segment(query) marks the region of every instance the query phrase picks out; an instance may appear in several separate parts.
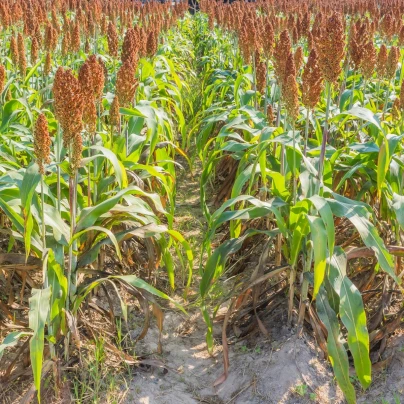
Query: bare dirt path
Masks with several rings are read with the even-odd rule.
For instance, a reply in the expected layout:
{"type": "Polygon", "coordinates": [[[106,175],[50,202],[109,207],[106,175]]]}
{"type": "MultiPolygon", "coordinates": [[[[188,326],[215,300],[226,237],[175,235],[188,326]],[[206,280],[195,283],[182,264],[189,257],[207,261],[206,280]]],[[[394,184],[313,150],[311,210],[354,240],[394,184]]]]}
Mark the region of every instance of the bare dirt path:
{"type": "MultiPolygon", "coordinates": [[[[258,332],[240,341],[234,340],[229,347],[230,366],[228,380],[214,388],[214,382],[221,376],[223,369],[221,342],[221,323],[215,323],[215,334],[216,347],[212,356],[208,354],[205,339],[205,324],[197,306],[188,307],[189,317],[169,309],[164,312],[164,331],[162,341],[163,353],[157,356],[158,329],[156,324],[152,324],[145,339],[136,345],[136,355],[159,359],[167,368],[148,367],[136,369],[130,382],[126,388],[121,402],[141,404],[181,404],[204,403],[212,404],[279,403],[299,404],[306,403],[344,403],[343,395],[336,385],[330,364],[322,356],[308,332],[296,339],[294,331],[286,326],[286,307],[280,307],[276,314],[262,319],[270,334],[268,339],[258,332]]],[[[205,227],[204,219],[199,202],[199,186],[200,168],[196,162],[193,176],[187,166],[179,173],[176,217],[175,221],[177,229],[181,231],[192,246],[196,256],[195,275],[199,268],[198,254],[205,227]]],[[[358,388],[357,393],[359,403],[404,403],[404,337],[398,333],[388,341],[390,347],[386,352],[386,358],[391,356],[392,360],[388,368],[375,373],[372,387],[365,393],[358,388]]]]}

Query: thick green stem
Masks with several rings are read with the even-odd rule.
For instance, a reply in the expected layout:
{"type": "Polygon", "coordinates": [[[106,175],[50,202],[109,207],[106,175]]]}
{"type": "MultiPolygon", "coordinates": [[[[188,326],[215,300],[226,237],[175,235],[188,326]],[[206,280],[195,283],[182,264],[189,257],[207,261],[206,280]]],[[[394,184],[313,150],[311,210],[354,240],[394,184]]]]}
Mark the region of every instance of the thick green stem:
{"type": "Polygon", "coordinates": [[[292,266],[290,270],[289,283],[290,288],[289,291],[289,295],[288,314],[288,323],[290,324],[292,320],[293,307],[294,293],[295,285],[294,287],[296,276],[296,270],[294,266],[292,266]]]}
{"type": "Polygon", "coordinates": [[[328,133],[328,123],[329,115],[331,100],[331,84],[327,82],[326,85],[327,99],[327,103],[325,121],[324,125],[322,142],[321,149],[319,164],[318,174],[319,186],[319,194],[321,195],[322,194],[323,184],[323,172],[325,156],[325,152],[326,148],[328,133]]]}
{"type": "Polygon", "coordinates": [[[354,94],[356,81],[355,76],[355,71],[354,74],[353,80],[351,93],[350,100],[349,109],[352,109],[353,106],[354,94]]]}
{"type": "Polygon", "coordinates": [[[386,92],[385,100],[383,108],[383,114],[385,113],[387,109],[388,99],[390,95],[390,87],[391,83],[389,80],[388,86],[386,92]]]}
{"type": "MultiPolygon", "coordinates": [[[[87,204],[89,208],[91,205],[91,162],[89,162],[87,168],[87,183],[88,181],[87,188],[87,204]]],[[[91,157],[91,137],[89,134],[88,139],[88,156],[91,157]]]]}
{"type": "Polygon", "coordinates": [[[253,81],[254,99],[254,106],[257,111],[258,104],[257,97],[257,86],[256,71],[256,67],[255,54],[254,52],[252,56],[253,64],[253,81]]]}
{"type": "MultiPolygon", "coordinates": [[[[77,283],[76,280],[76,264],[77,260],[74,252],[77,248],[77,241],[75,241],[70,243],[69,248],[69,254],[68,269],[67,273],[68,277],[68,292],[66,300],[66,310],[69,310],[70,306],[70,302],[71,298],[75,296],[77,283]]],[[[75,171],[69,179],[69,191],[70,213],[70,236],[72,241],[75,232],[76,218],[77,192],[76,186],[77,184],[77,171],[75,171]]]]}
{"type": "MultiPolygon", "coordinates": [[[[46,245],[46,229],[44,207],[44,178],[42,173],[40,182],[41,184],[41,220],[42,246],[43,250],[42,254],[43,266],[43,286],[45,289],[49,287],[49,283],[48,279],[47,268],[48,253],[46,245]]],[[[49,341],[49,347],[52,360],[56,357],[55,347],[53,343],[49,341]]],[[[48,331],[50,335],[53,335],[53,327],[51,323],[49,315],[48,316],[48,331]]]]}
{"type": "Polygon", "coordinates": [[[305,130],[304,151],[303,153],[306,158],[307,150],[308,139],[309,131],[309,120],[310,110],[311,109],[307,108],[306,115],[305,130]]]}
{"type": "MultiPolygon", "coordinates": [[[[93,204],[96,205],[97,201],[98,194],[97,189],[97,181],[98,171],[97,160],[96,158],[93,162],[94,173],[93,190],[93,204]]],[[[92,139],[92,144],[95,145],[96,143],[96,138],[95,134],[93,134],[92,139]]],[[[91,157],[92,153],[90,150],[90,155],[91,157]]]]}
{"type": "Polygon", "coordinates": [[[60,125],[58,125],[56,140],[56,153],[57,173],[57,207],[59,214],[61,211],[61,172],[60,167],[61,143],[60,145],[61,136],[60,125]]]}
{"type": "MultiPolygon", "coordinates": [[[[40,179],[41,187],[41,227],[42,239],[43,257],[45,256],[46,252],[46,228],[45,223],[44,202],[44,181],[43,174],[41,174],[41,181],[40,179]]],[[[48,286],[48,279],[46,271],[44,266],[43,280],[44,286],[46,289],[48,286]]]]}
{"type": "Polygon", "coordinates": [[[276,123],[276,127],[279,127],[280,123],[281,115],[281,106],[282,90],[282,86],[283,85],[279,84],[279,94],[278,105],[277,114],[276,123]]]}
{"type": "Polygon", "coordinates": [[[300,304],[297,328],[298,328],[298,335],[303,325],[306,307],[309,303],[308,296],[308,292],[309,282],[305,274],[309,273],[311,269],[313,258],[313,253],[312,242],[310,241],[307,247],[307,251],[305,263],[303,271],[303,280],[301,290],[300,300],[300,304]]]}
{"type": "Polygon", "coordinates": [[[294,206],[296,204],[297,192],[297,178],[296,171],[297,173],[296,160],[296,152],[295,147],[296,149],[295,129],[295,124],[293,121],[292,126],[293,146],[293,155],[292,182],[293,202],[294,206]]]}
{"type": "Polygon", "coordinates": [[[376,102],[376,111],[378,111],[379,107],[379,101],[378,96],[379,98],[381,84],[381,80],[379,79],[377,84],[376,95],[377,95],[376,102]]]}
{"type": "Polygon", "coordinates": [[[266,67],[266,79],[265,84],[264,101],[264,114],[268,113],[267,112],[268,100],[267,102],[268,90],[268,84],[269,78],[268,71],[269,59],[266,59],[265,65],[266,67]]]}
{"type": "Polygon", "coordinates": [[[366,87],[367,83],[366,79],[364,79],[363,84],[363,98],[362,107],[366,106],[365,105],[366,97],[365,98],[366,94],[366,87]]]}

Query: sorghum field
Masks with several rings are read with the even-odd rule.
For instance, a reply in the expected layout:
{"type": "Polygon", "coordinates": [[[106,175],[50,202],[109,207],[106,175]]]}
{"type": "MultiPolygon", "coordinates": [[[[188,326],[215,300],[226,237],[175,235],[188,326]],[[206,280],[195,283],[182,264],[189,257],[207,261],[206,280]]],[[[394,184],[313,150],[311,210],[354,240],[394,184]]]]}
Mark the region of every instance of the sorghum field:
{"type": "Polygon", "coordinates": [[[189,8],[188,3],[129,0],[0,0],[0,403],[9,403],[277,403],[404,403],[403,277],[404,273],[404,0],[258,0],[254,2],[201,0],[189,8]]]}

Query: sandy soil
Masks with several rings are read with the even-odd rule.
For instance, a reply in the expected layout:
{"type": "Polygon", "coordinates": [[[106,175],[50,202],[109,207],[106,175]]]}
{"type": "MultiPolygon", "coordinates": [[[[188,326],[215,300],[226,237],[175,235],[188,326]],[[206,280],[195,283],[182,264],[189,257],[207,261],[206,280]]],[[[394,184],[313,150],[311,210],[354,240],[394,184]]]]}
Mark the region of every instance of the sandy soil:
{"type": "MultiPolygon", "coordinates": [[[[236,340],[229,347],[230,368],[227,380],[215,388],[214,383],[223,374],[223,359],[221,347],[221,323],[215,324],[216,347],[213,355],[208,354],[205,339],[205,324],[196,307],[191,311],[195,314],[188,318],[176,312],[166,311],[164,320],[163,351],[161,355],[152,354],[157,351],[158,330],[155,324],[151,326],[145,339],[137,343],[136,355],[157,359],[165,364],[166,368],[148,367],[136,370],[125,394],[125,403],[148,404],[181,404],[204,403],[212,404],[277,403],[331,403],[336,404],[344,402],[342,393],[336,385],[330,363],[322,357],[316,343],[306,331],[298,339],[293,330],[286,327],[285,309],[280,309],[275,319],[262,319],[271,336],[267,339],[259,332],[241,341],[236,340]]],[[[404,336],[398,333],[389,342],[385,355],[394,357],[387,369],[374,374],[372,387],[365,393],[357,386],[358,403],[404,403],[404,336]]],[[[203,235],[204,227],[204,219],[199,206],[199,174],[192,176],[186,168],[179,176],[177,203],[176,225],[197,251],[203,235]]],[[[197,274],[198,261],[194,269],[197,274]]],[[[201,168],[196,165],[196,173],[201,168]]]]}
{"type": "MultiPolygon", "coordinates": [[[[197,403],[268,403],[343,402],[341,393],[335,386],[329,365],[318,358],[313,341],[302,338],[295,339],[294,331],[282,326],[279,332],[284,335],[275,341],[260,336],[238,342],[230,346],[230,370],[228,378],[223,384],[213,388],[214,382],[221,376],[223,369],[221,349],[219,344],[212,357],[208,354],[204,338],[205,330],[203,320],[199,315],[194,315],[189,321],[172,312],[166,312],[164,325],[166,332],[163,337],[163,353],[160,357],[171,370],[151,368],[147,371],[137,371],[126,397],[126,403],[152,404],[197,403]]],[[[158,328],[152,327],[144,340],[138,343],[137,355],[141,355],[157,351],[158,328]]]]}
{"type": "MultiPolygon", "coordinates": [[[[270,403],[344,403],[343,395],[335,383],[330,363],[319,356],[315,341],[305,334],[299,338],[294,335],[294,331],[278,323],[272,330],[276,336],[276,340],[265,338],[257,334],[249,339],[238,342],[230,346],[230,367],[228,379],[216,388],[212,385],[222,374],[223,366],[220,340],[212,356],[208,355],[204,338],[205,330],[203,320],[197,313],[189,319],[173,312],[166,312],[164,324],[165,332],[163,336],[163,354],[152,356],[162,361],[169,369],[160,369],[153,367],[143,370],[137,370],[126,395],[125,403],[152,404],[180,404],[203,403],[217,404],[270,403]]],[[[404,403],[404,377],[403,358],[401,350],[404,345],[404,336],[392,337],[387,355],[395,354],[388,370],[374,374],[374,382],[368,393],[357,389],[358,403],[404,403]]],[[[137,355],[146,355],[157,351],[158,329],[153,326],[144,340],[138,343],[137,355]]],[[[219,326],[216,331],[216,335],[220,334],[219,326]]]]}

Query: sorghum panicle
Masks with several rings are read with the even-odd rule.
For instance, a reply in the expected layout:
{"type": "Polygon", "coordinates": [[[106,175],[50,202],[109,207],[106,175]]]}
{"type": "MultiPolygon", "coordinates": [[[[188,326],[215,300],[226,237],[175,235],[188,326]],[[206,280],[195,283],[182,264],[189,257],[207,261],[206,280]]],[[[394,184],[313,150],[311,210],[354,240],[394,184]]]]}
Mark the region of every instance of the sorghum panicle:
{"type": "Polygon", "coordinates": [[[310,52],[309,56],[302,75],[302,101],[305,106],[310,109],[313,109],[320,100],[321,94],[323,87],[323,80],[320,67],[318,61],[317,51],[313,48],[310,52]]]}
{"type": "Polygon", "coordinates": [[[19,33],[17,37],[18,51],[18,63],[21,76],[25,77],[26,70],[27,66],[25,51],[24,39],[21,33],[19,33]]]}
{"type": "Polygon", "coordinates": [[[394,78],[396,73],[398,63],[400,54],[399,48],[395,46],[391,46],[388,56],[386,67],[386,78],[390,80],[394,78]]]}
{"type": "Polygon", "coordinates": [[[6,70],[4,66],[5,65],[0,65],[0,93],[2,93],[4,89],[6,78],[6,70]]]}
{"type": "Polygon", "coordinates": [[[11,36],[10,45],[10,52],[12,61],[15,67],[16,66],[18,65],[18,59],[19,55],[18,51],[18,47],[16,39],[14,35],[11,36]]]}
{"type": "Polygon", "coordinates": [[[296,67],[296,71],[299,72],[303,64],[304,58],[303,49],[300,45],[296,50],[294,54],[294,62],[296,67]]]}
{"type": "Polygon", "coordinates": [[[37,119],[34,130],[34,151],[37,161],[39,167],[39,171],[42,175],[45,173],[45,169],[44,165],[50,163],[50,155],[51,139],[49,133],[47,120],[45,114],[40,114],[37,119]]]}
{"type": "Polygon", "coordinates": [[[392,110],[391,111],[393,120],[396,121],[400,118],[400,99],[398,98],[396,98],[392,106],[392,110]]]}
{"type": "Polygon", "coordinates": [[[118,47],[119,45],[118,40],[118,36],[115,25],[111,22],[109,22],[107,36],[108,45],[108,49],[110,56],[114,57],[118,57],[118,47]]]}
{"type": "Polygon", "coordinates": [[[344,57],[345,39],[344,28],[340,14],[334,13],[331,17],[326,20],[325,25],[322,29],[320,37],[316,47],[318,52],[319,59],[319,63],[324,79],[330,83],[336,82],[342,70],[341,63],[344,57]]]}
{"type": "Polygon", "coordinates": [[[288,57],[291,51],[291,40],[288,31],[284,30],[280,35],[278,40],[275,45],[273,57],[274,59],[273,63],[274,69],[275,74],[278,81],[279,85],[283,85],[286,80],[285,74],[288,57]]]}
{"type": "Polygon", "coordinates": [[[255,59],[256,77],[256,81],[257,89],[261,94],[265,94],[266,79],[267,73],[267,67],[265,61],[262,60],[259,51],[255,51],[255,59]]]}
{"type": "Polygon", "coordinates": [[[39,47],[38,44],[36,37],[34,37],[32,38],[31,47],[31,64],[35,64],[38,58],[38,53],[39,49],[37,48],[39,47]]]}
{"type": "Polygon", "coordinates": [[[361,71],[364,77],[364,79],[369,80],[372,76],[375,69],[377,58],[376,49],[374,45],[373,41],[369,41],[364,45],[363,52],[363,59],[361,65],[361,71]]]}
{"type": "Polygon", "coordinates": [[[131,104],[134,99],[135,94],[138,83],[135,77],[136,69],[136,64],[131,60],[133,59],[129,59],[123,63],[119,70],[117,74],[116,85],[116,94],[119,99],[119,104],[122,106],[127,106],[131,104]]]}
{"type": "Polygon", "coordinates": [[[117,127],[119,127],[120,123],[120,117],[119,108],[120,108],[119,104],[119,100],[117,96],[114,96],[114,98],[111,104],[109,112],[109,120],[111,125],[117,127]]]}
{"type": "Polygon", "coordinates": [[[44,74],[46,77],[50,75],[52,65],[52,61],[50,52],[49,51],[46,55],[44,66],[44,74]]]}
{"type": "Polygon", "coordinates": [[[382,44],[379,51],[377,58],[376,67],[377,74],[379,78],[380,79],[385,78],[385,77],[387,73],[387,62],[388,58],[386,45],[382,44]]]}
{"type": "Polygon", "coordinates": [[[299,114],[298,86],[296,81],[296,77],[291,73],[287,78],[285,84],[285,91],[283,92],[284,96],[285,107],[289,118],[293,122],[296,120],[299,114]]]}
{"type": "Polygon", "coordinates": [[[274,121],[274,113],[273,108],[271,104],[268,104],[266,113],[267,115],[267,119],[270,126],[274,121]]]}

